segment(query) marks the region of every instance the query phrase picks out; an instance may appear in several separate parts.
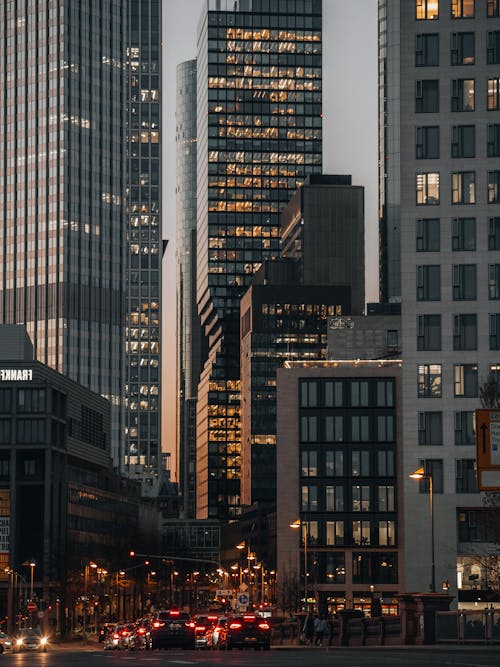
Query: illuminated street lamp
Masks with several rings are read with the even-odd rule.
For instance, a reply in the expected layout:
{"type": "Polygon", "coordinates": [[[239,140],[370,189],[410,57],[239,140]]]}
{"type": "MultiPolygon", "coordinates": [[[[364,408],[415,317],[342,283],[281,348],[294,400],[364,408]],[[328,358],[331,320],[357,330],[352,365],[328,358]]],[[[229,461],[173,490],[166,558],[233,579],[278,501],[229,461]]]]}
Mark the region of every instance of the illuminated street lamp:
{"type": "Polygon", "coordinates": [[[307,522],[302,520],[299,518],[289,525],[294,529],[303,529],[302,535],[303,539],[304,549],[304,601],[305,609],[307,612],[308,596],[308,584],[307,580],[308,574],[308,557],[307,553],[308,541],[308,529],[307,522]]]}
{"type": "Polygon", "coordinates": [[[424,467],[422,466],[409,474],[410,479],[418,480],[429,479],[429,505],[430,513],[431,535],[431,591],[436,593],[435,578],[435,538],[434,519],[433,496],[433,477],[431,471],[426,471],[424,467]]]}
{"type": "Polygon", "coordinates": [[[30,599],[33,600],[34,592],[34,571],[36,566],[36,562],[32,559],[29,563],[30,571],[30,599]]]}

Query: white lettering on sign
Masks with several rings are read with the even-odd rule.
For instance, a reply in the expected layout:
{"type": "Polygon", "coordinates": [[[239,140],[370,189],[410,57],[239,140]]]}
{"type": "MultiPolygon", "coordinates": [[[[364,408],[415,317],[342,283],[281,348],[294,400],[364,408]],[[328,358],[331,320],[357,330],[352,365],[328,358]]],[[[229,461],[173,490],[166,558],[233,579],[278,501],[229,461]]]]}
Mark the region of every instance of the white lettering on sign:
{"type": "Polygon", "coordinates": [[[32,381],[33,377],[33,373],[32,369],[0,369],[0,381],[32,381]]]}
{"type": "Polygon", "coordinates": [[[490,465],[500,465],[500,422],[490,422],[490,465]]]}

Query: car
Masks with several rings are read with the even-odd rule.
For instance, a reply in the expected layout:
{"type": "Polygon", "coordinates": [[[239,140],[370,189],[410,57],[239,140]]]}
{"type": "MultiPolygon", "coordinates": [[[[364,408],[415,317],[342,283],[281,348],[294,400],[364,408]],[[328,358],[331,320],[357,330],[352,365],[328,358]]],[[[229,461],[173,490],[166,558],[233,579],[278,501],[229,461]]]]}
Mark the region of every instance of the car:
{"type": "Polygon", "coordinates": [[[186,649],[195,649],[195,624],[187,612],[176,609],[169,610],[162,610],[155,613],[151,623],[151,645],[152,649],[174,647],[186,649]]]}
{"type": "Polygon", "coordinates": [[[214,614],[208,614],[204,615],[199,615],[195,621],[195,648],[210,648],[212,645],[213,629],[217,623],[218,617],[214,614]]]}
{"type": "Polygon", "coordinates": [[[40,627],[34,628],[24,628],[20,629],[13,646],[13,652],[15,651],[19,652],[25,650],[36,650],[46,652],[47,648],[47,638],[42,633],[40,627]]]}
{"type": "Polygon", "coordinates": [[[120,639],[120,635],[117,630],[118,626],[115,625],[109,629],[107,634],[104,639],[103,646],[104,650],[113,650],[117,649],[120,639]]]}
{"type": "Polygon", "coordinates": [[[105,640],[108,635],[114,628],[116,624],[114,623],[104,623],[99,629],[98,639],[99,643],[101,643],[105,640]]]}
{"type": "Polygon", "coordinates": [[[4,652],[5,651],[11,651],[13,646],[13,642],[11,637],[10,637],[5,633],[0,631],[0,654],[4,652]]]}
{"type": "Polygon", "coordinates": [[[136,623],[128,642],[128,649],[132,650],[140,649],[151,650],[151,625],[149,619],[143,619],[136,623]]]}
{"type": "Polygon", "coordinates": [[[254,615],[246,614],[233,617],[229,622],[226,635],[223,641],[226,649],[230,650],[236,647],[241,648],[251,648],[269,650],[271,633],[270,626],[267,620],[254,615]]]}
{"type": "Polygon", "coordinates": [[[226,617],[220,617],[217,622],[215,626],[209,631],[210,637],[210,644],[213,649],[217,649],[221,650],[227,646],[225,641],[229,624],[229,619],[226,617]]]}

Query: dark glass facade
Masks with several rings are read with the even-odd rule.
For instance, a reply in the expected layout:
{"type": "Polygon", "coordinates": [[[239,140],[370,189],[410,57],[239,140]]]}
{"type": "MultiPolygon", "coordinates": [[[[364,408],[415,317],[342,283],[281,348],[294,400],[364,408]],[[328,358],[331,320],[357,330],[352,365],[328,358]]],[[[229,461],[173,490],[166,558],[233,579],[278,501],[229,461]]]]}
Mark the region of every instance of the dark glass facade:
{"type": "Polygon", "coordinates": [[[126,6],[123,2],[83,3],[66,0],[14,0],[0,4],[0,86],[4,93],[0,110],[0,244],[2,259],[0,266],[0,323],[25,323],[34,346],[36,358],[79,383],[108,398],[112,405],[112,456],[117,465],[121,456],[123,372],[123,293],[126,276],[123,200],[125,173],[123,132],[124,122],[125,79],[122,65],[126,22],[126,6]]]}
{"type": "Polygon", "coordinates": [[[198,308],[209,345],[208,357],[200,379],[197,412],[197,517],[231,518],[240,513],[240,449],[239,301],[254,273],[265,259],[279,255],[279,214],[307,174],[322,172],[322,6],[320,0],[299,0],[293,1],[263,0],[229,3],[208,0],[207,9],[201,20],[198,41],[198,175],[197,292],[198,308]]]}
{"type": "Polygon", "coordinates": [[[124,464],[127,474],[151,484],[158,475],[161,461],[160,388],[160,318],[162,245],[161,206],[161,6],[160,0],[128,0],[129,30],[127,46],[128,103],[127,108],[127,171],[128,269],[126,308],[126,379],[124,395],[126,409],[125,450],[124,464]]]}

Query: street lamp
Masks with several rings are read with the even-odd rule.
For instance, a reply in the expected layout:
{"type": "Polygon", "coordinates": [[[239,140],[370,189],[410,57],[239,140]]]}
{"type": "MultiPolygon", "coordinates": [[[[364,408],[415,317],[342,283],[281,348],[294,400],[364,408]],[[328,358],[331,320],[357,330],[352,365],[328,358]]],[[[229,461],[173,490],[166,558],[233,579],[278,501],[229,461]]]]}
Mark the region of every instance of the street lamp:
{"type": "Polygon", "coordinates": [[[36,566],[36,562],[32,559],[29,563],[30,571],[30,599],[33,600],[34,592],[34,570],[36,566]]]}
{"type": "Polygon", "coordinates": [[[433,477],[431,471],[426,471],[424,466],[421,466],[408,475],[411,479],[418,480],[429,479],[429,506],[430,512],[431,534],[431,592],[436,592],[435,579],[435,538],[434,519],[433,496],[433,477]]]}
{"type": "Polygon", "coordinates": [[[307,553],[308,529],[307,522],[302,520],[299,518],[289,525],[294,529],[303,529],[302,535],[303,539],[304,549],[304,603],[305,609],[307,612],[308,596],[308,584],[307,580],[308,572],[308,557],[307,553]]]}

